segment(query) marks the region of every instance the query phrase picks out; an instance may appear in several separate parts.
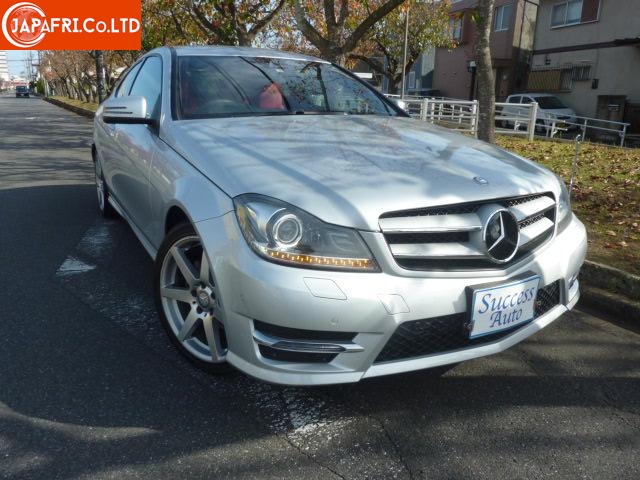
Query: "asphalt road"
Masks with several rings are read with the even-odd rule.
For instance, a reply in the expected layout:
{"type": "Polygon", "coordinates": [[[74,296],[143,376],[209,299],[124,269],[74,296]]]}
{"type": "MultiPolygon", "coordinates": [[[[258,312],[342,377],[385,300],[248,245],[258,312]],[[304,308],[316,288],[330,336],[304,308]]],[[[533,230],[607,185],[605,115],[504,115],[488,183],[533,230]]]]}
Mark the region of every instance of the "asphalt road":
{"type": "Polygon", "coordinates": [[[504,353],[462,364],[440,377],[423,372],[369,380],[353,385],[316,388],[293,388],[268,385],[238,373],[219,378],[202,374],[186,363],[170,345],[158,323],[151,299],[151,261],[124,222],[101,220],[96,207],[90,153],[91,122],[42,101],[0,96],[0,478],[22,479],[235,478],[374,479],[478,479],[551,478],[636,479],[640,477],[640,332],[579,311],[567,314],[539,334],[504,353]]]}

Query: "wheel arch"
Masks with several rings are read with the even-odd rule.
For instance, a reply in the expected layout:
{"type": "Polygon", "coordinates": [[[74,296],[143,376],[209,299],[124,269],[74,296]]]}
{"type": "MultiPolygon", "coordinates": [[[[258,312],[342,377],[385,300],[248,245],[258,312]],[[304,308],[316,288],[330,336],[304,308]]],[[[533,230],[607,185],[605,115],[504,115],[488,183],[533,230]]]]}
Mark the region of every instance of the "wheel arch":
{"type": "Polygon", "coordinates": [[[179,225],[184,224],[193,224],[191,219],[181,206],[174,205],[169,208],[165,216],[164,229],[165,235],[179,225]]]}

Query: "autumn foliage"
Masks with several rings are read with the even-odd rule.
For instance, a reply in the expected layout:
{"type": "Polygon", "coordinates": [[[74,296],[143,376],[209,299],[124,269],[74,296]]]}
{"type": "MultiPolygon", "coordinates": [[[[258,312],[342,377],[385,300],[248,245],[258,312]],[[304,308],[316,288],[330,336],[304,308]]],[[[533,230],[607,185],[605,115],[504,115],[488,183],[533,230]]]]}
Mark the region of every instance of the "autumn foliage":
{"type": "MultiPolygon", "coordinates": [[[[107,88],[122,70],[131,64],[140,54],[162,45],[219,45],[266,46],[313,54],[346,66],[353,66],[358,62],[363,62],[380,75],[386,76],[392,89],[398,84],[402,74],[404,42],[404,28],[407,11],[411,11],[405,72],[409,69],[424,50],[436,46],[452,46],[448,33],[449,0],[142,0],[142,52],[104,52],[107,88]]],[[[54,93],[80,99],[94,99],[97,88],[91,51],[48,51],[41,68],[54,93]]]]}

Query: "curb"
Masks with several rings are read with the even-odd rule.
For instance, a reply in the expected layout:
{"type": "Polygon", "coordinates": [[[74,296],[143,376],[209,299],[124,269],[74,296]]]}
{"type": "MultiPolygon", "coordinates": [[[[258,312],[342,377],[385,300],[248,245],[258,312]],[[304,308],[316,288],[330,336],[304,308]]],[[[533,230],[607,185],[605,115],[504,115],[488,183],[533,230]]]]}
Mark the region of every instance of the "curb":
{"type": "Polygon", "coordinates": [[[584,281],[587,285],[620,294],[632,300],[640,301],[640,277],[606,265],[586,260],[582,268],[580,274],[580,279],[584,281]]]}
{"type": "Polygon", "coordinates": [[[635,322],[640,324],[640,277],[609,266],[590,261],[585,261],[580,273],[579,279],[581,283],[581,303],[602,312],[610,313],[620,317],[619,320],[626,320],[635,322]]]}
{"type": "Polygon", "coordinates": [[[57,106],[73,112],[77,114],[88,118],[93,119],[94,115],[94,112],[80,107],[75,106],[53,99],[49,97],[42,97],[43,100],[57,106]]]}
{"type": "Polygon", "coordinates": [[[628,299],[627,297],[598,288],[583,284],[581,287],[581,298],[580,303],[597,311],[616,317],[615,320],[633,323],[640,326],[640,302],[628,299]]]}

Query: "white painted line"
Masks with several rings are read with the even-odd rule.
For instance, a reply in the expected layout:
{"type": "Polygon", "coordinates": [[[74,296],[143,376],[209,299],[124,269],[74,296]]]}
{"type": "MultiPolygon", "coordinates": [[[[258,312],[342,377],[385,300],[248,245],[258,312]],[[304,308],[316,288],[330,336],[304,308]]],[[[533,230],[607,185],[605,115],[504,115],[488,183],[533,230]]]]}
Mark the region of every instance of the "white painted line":
{"type": "Polygon", "coordinates": [[[60,266],[56,272],[56,276],[66,276],[80,273],[84,273],[92,270],[96,268],[96,266],[82,262],[82,261],[70,255],[60,266]]]}

